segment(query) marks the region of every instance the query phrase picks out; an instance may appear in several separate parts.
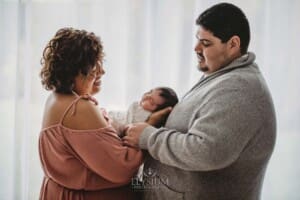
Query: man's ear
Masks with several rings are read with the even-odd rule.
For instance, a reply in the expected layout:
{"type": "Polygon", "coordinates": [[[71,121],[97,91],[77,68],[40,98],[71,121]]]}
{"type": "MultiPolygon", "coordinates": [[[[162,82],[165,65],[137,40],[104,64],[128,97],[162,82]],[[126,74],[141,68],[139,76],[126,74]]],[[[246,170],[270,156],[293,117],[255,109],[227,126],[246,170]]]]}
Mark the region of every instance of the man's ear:
{"type": "Polygon", "coordinates": [[[236,51],[236,50],[240,51],[240,37],[235,35],[233,36],[232,36],[228,42],[229,42],[229,48],[232,50],[236,51]]]}

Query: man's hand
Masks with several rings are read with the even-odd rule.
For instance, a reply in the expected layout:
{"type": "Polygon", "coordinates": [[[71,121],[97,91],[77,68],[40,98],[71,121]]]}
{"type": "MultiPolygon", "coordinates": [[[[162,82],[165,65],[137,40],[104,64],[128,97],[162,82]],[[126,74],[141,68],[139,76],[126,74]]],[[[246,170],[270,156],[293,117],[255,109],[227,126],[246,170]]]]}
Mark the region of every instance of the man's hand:
{"type": "Polygon", "coordinates": [[[167,119],[167,118],[172,110],[172,107],[168,107],[164,109],[162,109],[151,114],[149,118],[148,118],[146,122],[151,125],[157,128],[158,128],[164,125],[167,119]]]}
{"type": "Polygon", "coordinates": [[[139,145],[139,138],[142,132],[149,124],[145,123],[134,123],[136,124],[131,124],[126,127],[126,136],[123,137],[123,144],[129,146],[136,148],[139,148],[138,143],[139,145]]]}

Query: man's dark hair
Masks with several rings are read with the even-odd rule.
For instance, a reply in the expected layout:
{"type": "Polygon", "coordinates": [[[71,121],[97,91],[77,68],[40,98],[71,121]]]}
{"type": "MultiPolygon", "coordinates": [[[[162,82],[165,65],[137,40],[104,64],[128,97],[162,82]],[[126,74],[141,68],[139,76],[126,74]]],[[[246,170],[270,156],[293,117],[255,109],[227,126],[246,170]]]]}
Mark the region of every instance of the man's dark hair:
{"type": "Polygon", "coordinates": [[[213,6],[204,11],[198,18],[196,21],[196,24],[201,26],[212,33],[215,36],[221,39],[222,43],[227,42],[233,35],[239,36],[241,44],[240,50],[242,55],[243,54],[247,53],[248,47],[250,40],[250,30],[249,23],[245,15],[241,9],[234,5],[229,3],[221,3],[213,6]]]}
{"type": "Polygon", "coordinates": [[[159,95],[163,98],[164,98],[165,102],[161,105],[159,105],[157,109],[155,111],[168,107],[174,107],[178,102],[178,98],[176,92],[172,89],[168,87],[159,87],[155,88],[155,90],[159,90],[160,91],[159,95]]]}

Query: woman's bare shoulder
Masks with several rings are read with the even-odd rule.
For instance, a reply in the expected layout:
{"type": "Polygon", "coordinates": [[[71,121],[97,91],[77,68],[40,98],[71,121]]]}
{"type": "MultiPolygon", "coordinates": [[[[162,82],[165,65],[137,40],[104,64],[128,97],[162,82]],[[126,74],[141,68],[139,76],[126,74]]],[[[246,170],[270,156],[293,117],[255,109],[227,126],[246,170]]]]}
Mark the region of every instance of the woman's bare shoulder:
{"type": "Polygon", "coordinates": [[[108,126],[108,123],[104,117],[99,107],[92,102],[86,99],[79,99],[77,103],[69,110],[64,118],[63,123],[63,125],[69,128],[81,130],[95,129],[102,128],[108,126]]]}
{"type": "Polygon", "coordinates": [[[67,111],[68,106],[72,104],[72,103],[76,98],[77,97],[57,94],[53,92],[47,98],[45,104],[43,121],[43,125],[42,125],[44,128],[59,123],[65,111],[66,109],[67,111]]]}

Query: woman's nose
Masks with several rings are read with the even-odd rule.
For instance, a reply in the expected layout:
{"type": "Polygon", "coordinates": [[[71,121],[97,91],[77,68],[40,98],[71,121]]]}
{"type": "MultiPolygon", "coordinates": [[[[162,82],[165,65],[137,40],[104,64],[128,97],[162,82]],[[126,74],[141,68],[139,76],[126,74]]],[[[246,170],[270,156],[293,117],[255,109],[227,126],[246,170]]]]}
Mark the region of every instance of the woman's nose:
{"type": "Polygon", "coordinates": [[[100,74],[101,75],[105,74],[105,71],[103,67],[102,66],[98,66],[97,69],[97,74],[100,74]]]}
{"type": "Polygon", "coordinates": [[[105,71],[103,67],[100,68],[100,72],[103,76],[105,73],[105,71]]]}

